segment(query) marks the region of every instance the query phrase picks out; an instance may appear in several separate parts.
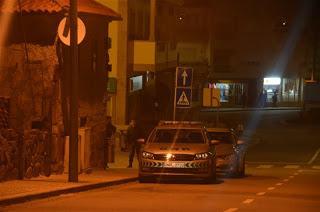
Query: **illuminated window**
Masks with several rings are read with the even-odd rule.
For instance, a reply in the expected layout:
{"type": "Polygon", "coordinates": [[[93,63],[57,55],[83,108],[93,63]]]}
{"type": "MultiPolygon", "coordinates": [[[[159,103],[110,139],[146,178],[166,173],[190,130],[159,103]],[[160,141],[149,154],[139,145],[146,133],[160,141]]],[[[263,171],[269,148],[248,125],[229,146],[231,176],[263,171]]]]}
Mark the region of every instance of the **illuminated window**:
{"type": "Polygon", "coordinates": [[[142,89],[143,85],[143,76],[137,76],[135,77],[131,77],[130,80],[130,92],[132,92],[137,91],[142,89]]]}
{"type": "Polygon", "coordinates": [[[281,83],[281,78],[277,77],[271,77],[269,78],[264,78],[264,85],[280,85],[281,83]]]}

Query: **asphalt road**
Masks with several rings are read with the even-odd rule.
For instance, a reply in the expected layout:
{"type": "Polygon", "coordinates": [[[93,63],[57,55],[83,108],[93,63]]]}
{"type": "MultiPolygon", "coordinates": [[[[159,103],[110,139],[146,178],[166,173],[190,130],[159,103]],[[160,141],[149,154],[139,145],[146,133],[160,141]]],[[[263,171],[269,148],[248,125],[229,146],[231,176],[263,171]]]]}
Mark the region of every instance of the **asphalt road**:
{"type": "MultiPolygon", "coordinates": [[[[230,112],[221,114],[220,119],[229,124],[242,121],[245,125],[246,133],[252,138],[247,156],[246,177],[239,179],[226,178],[223,174],[219,174],[217,182],[213,184],[204,184],[194,181],[168,181],[146,184],[132,183],[105,189],[96,190],[37,201],[12,206],[2,209],[6,211],[162,211],[224,211],[228,212],[237,211],[303,211],[311,212],[320,210],[320,125],[301,121],[297,111],[261,111],[259,112],[230,112]]],[[[201,114],[210,121],[216,117],[212,113],[201,114]]]]}
{"type": "Polygon", "coordinates": [[[208,211],[295,211],[299,212],[303,211],[314,212],[319,211],[320,205],[320,170],[309,167],[297,167],[249,165],[247,168],[247,177],[240,179],[232,179],[219,176],[217,184],[204,184],[194,181],[174,182],[176,181],[166,181],[159,183],[150,183],[146,184],[132,183],[115,187],[68,195],[7,207],[3,211],[111,211],[208,211]]]}
{"type": "MultiPolygon", "coordinates": [[[[248,138],[250,145],[247,156],[247,161],[252,162],[259,163],[308,164],[320,164],[320,121],[316,123],[306,121],[300,118],[299,110],[268,110],[264,111],[255,111],[233,112],[228,112],[220,113],[220,122],[224,123],[228,126],[235,126],[239,123],[244,123],[245,131],[244,133],[248,138]]],[[[200,119],[209,122],[214,122],[216,113],[200,113],[200,119]]]]}

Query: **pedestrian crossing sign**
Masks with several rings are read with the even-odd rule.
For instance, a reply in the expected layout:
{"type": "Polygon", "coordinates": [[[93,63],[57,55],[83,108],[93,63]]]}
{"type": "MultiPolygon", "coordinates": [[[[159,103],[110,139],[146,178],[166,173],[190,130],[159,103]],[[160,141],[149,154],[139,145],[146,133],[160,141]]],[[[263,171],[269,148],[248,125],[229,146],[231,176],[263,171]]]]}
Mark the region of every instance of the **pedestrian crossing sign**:
{"type": "Polygon", "coordinates": [[[176,107],[179,108],[187,108],[191,107],[191,88],[176,88],[176,107]]]}
{"type": "Polygon", "coordinates": [[[184,91],[183,91],[177,103],[177,105],[190,105],[190,104],[184,91]]]}

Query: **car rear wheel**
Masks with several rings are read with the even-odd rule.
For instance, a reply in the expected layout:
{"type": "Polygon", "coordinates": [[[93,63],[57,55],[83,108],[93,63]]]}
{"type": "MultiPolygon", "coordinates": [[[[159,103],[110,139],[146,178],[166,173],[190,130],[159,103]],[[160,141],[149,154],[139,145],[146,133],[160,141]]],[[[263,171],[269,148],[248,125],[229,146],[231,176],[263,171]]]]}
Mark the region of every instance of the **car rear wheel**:
{"type": "Polygon", "coordinates": [[[244,156],[236,155],[235,154],[235,158],[232,170],[232,176],[235,177],[244,177],[245,175],[245,158],[244,156]]]}
{"type": "Polygon", "coordinates": [[[245,156],[243,156],[245,155],[241,156],[241,158],[239,158],[238,163],[238,177],[244,177],[245,175],[245,156]]]}

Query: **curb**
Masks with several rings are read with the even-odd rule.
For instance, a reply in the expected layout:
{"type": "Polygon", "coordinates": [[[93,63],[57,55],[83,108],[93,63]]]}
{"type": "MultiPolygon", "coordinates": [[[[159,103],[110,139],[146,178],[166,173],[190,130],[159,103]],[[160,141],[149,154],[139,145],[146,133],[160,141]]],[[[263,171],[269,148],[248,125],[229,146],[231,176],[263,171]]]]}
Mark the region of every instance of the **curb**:
{"type": "MultiPolygon", "coordinates": [[[[299,107],[280,107],[276,108],[268,107],[266,108],[229,108],[221,108],[220,107],[219,112],[237,112],[246,111],[244,112],[251,111],[268,111],[291,110],[295,110],[299,111],[303,110],[299,107]]],[[[200,112],[216,112],[219,110],[215,109],[201,109],[200,112]]]]}
{"type": "Polygon", "coordinates": [[[94,184],[85,185],[76,187],[68,188],[57,190],[33,194],[23,196],[4,199],[0,200],[0,206],[7,206],[15,204],[22,203],[34,200],[57,196],[64,194],[77,193],[100,188],[112,186],[124,184],[131,182],[137,181],[139,177],[135,177],[133,178],[129,178],[118,180],[106,182],[92,183],[94,184]]]}

